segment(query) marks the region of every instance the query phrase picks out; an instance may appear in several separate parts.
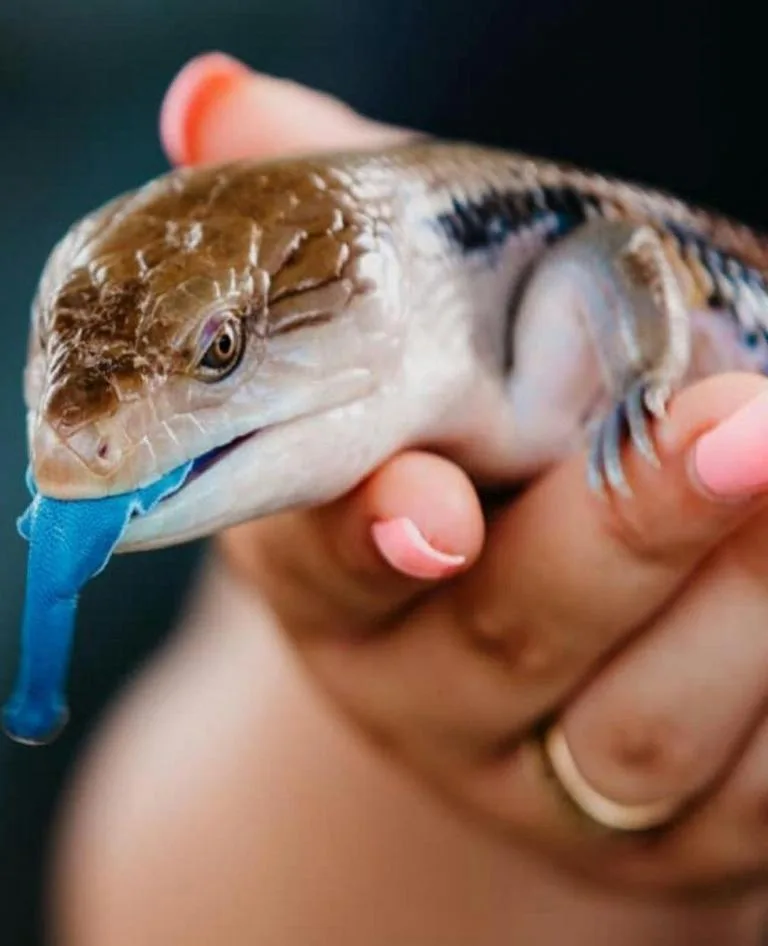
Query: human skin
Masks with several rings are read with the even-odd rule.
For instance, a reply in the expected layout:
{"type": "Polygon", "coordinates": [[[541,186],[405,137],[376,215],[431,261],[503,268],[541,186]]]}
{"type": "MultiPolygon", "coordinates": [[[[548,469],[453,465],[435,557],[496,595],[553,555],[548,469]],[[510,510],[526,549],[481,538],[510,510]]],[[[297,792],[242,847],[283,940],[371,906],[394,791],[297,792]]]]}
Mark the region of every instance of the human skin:
{"type": "MultiPolygon", "coordinates": [[[[241,944],[465,944],[568,943],[757,943],[764,913],[764,877],[768,861],[768,675],[765,493],[768,477],[768,383],[759,377],[729,374],[677,394],[657,432],[661,471],[626,457],[634,498],[602,503],[586,491],[583,455],[565,461],[487,521],[465,474],[441,458],[413,452],[394,458],[353,494],[323,509],[290,513],[234,529],[221,537],[173,640],[115,709],[73,786],[62,822],[54,901],[58,940],[68,946],[241,944]],[[670,797],[690,806],[671,827],[648,838],[603,832],[575,814],[544,768],[533,732],[557,711],[582,772],[604,794],[629,804],[670,797]]],[[[163,140],[174,163],[199,163],[246,156],[269,157],[321,148],[375,146],[403,133],[362,119],[326,96],[262,76],[215,55],[190,64],[170,89],[163,111],[163,140]]]]}

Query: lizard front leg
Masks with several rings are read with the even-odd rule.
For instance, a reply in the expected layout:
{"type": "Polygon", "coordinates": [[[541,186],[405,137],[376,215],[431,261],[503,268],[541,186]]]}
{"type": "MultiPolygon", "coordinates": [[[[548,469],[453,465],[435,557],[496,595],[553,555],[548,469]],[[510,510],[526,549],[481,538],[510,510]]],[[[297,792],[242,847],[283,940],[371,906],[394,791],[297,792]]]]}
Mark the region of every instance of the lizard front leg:
{"type": "Polygon", "coordinates": [[[691,322],[684,294],[661,238],[653,228],[626,222],[593,220],[575,230],[543,255],[526,286],[515,319],[512,395],[518,418],[535,385],[561,402],[561,412],[570,413],[571,423],[592,436],[589,469],[590,485],[597,490],[607,485],[624,494],[630,493],[621,462],[621,446],[627,436],[648,462],[659,465],[649,428],[649,416],[662,417],[671,394],[685,378],[691,359],[691,322]],[[553,333],[562,339],[556,345],[552,340],[553,333]],[[549,354],[553,363],[544,363],[549,354]]]}

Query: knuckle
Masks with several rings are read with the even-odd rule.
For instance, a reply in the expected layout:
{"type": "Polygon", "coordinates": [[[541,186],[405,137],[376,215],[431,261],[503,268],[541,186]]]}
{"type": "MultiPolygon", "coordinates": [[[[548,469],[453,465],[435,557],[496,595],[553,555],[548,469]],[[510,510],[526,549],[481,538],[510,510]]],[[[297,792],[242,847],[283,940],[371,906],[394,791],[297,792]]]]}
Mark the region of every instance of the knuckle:
{"type": "Polygon", "coordinates": [[[696,752],[690,740],[681,731],[675,720],[667,714],[652,713],[629,716],[613,721],[604,742],[605,761],[613,771],[638,783],[647,783],[664,792],[684,791],[689,785],[696,768],[696,752]]]}
{"type": "Polygon", "coordinates": [[[453,619],[464,637],[474,649],[480,650],[499,663],[507,676],[528,681],[543,681],[560,677],[571,662],[573,646],[569,646],[568,637],[540,620],[532,619],[524,620],[497,607],[484,606],[482,602],[474,602],[470,605],[462,601],[456,601],[453,619]]]}
{"type": "Polygon", "coordinates": [[[601,529],[615,545],[636,560],[663,565],[673,565],[696,556],[719,536],[733,515],[728,508],[716,509],[711,504],[704,506],[699,499],[692,499],[689,491],[679,484],[658,484],[654,492],[649,489],[638,490],[633,496],[625,498],[612,495],[602,505],[601,529]]]}
{"type": "Polygon", "coordinates": [[[538,627],[535,633],[531,633],[515,641],[515,647],[507,649],[507,671],[516,677],[531,681],[543,682],[560,679],[572,664],[572,654],[566,640],[551,633],[547,633],[546,628],[538,627]]]}
{"type": "Polygon", "coordinates": [[[666,535],[666,530],[660,531],[659,523],[656,517],[651,515],[637,502],[616,501],[611,503],[605,513],[604,522],[604,530],[613,542],[625,549],[638,559],[656,559],[664,547],[659,541],[660,535],[666,535]]]}

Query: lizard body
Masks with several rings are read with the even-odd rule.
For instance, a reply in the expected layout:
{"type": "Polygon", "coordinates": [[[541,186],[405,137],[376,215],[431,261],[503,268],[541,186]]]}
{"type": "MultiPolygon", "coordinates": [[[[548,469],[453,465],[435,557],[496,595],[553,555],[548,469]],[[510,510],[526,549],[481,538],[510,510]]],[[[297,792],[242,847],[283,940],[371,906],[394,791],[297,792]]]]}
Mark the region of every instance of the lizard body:
{"type": "Polygon", "coordinates": [[[635,445],[654,461],[647,415],[660,415],[673,389],[691,378],[734,368],[768,369],[768,239],[737,223],[662,193],[561,164],[477,146],[420,140],[383,151],[174,171],[94,212],[74,227],[51,254],[35,300],[25,385],[32,473],[41,493],[61,499],[96,498],[145,486],[186,462],[195,461],[186,486],[127,527],[119,552],[174,544],[292,506],[319,503],[348,491],[397,449],[418,445],[436,449],[459,461],[480,483],[510,482],[528,477],[590,440],[592,482],[624,489],[619,452],[626,427],[635,445]]]}

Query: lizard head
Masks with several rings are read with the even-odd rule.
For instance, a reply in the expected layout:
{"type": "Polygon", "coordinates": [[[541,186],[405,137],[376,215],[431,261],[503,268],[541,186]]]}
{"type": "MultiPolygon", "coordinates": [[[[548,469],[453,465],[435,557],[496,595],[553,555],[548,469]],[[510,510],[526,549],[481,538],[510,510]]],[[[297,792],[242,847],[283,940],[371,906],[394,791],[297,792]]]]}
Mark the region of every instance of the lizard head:
{"type": "Polygon", "coordinates": [[[184,463],[194,463],[186,484],[145,519],[132,522],[123,544],[127,549],[165,545],[204,535],[236,522],[302,502],[318,501],[344,481],[345,458],[334,431],[342,432],[345,412],[354,412],[396,374],[401,344],[398,270],[387,216],[392,201],[360,200],[353,181],[330,161],[307,160],[273,165],[232,164],[224,167],[174,171],[106,205],[75,225],[53,251],[44,270],[34,304],[25,383],[31,470],[40,493],[60,499],[98,498],[144,487],[184,463]]]}

